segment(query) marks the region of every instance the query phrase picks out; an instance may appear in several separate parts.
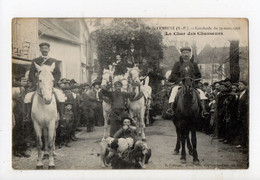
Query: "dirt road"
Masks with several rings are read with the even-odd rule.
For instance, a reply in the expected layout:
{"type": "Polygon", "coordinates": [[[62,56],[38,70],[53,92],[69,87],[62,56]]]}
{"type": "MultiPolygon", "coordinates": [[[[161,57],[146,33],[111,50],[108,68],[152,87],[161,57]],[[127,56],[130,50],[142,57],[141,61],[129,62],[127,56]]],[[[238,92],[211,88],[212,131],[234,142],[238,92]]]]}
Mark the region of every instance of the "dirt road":
{"type": "MultiPolygon", "coordinates": [[[[213,169],[217,168],[222,169],[234,169],[246,168],[246,155],[242,153],[242,151],[234,146],[222,143],[217,140],[214,140],[211,145],[211,137],[203,133],[197,132],[197,148],[200,161],[200,165],[193,165],[193,160],[191,156],[187,155],[187,164],[181,164],[180,159],[180,155],[173,155],[173,151],[176,143],[176,135],[175,128],[172,121],[159,118],[153,123],[153,126],[146,128],[147,142],[148,146],[152,149],[152,156],[146,168],[149,169],[213,169]]],[[[60,149],[56,149],[57,155],[55,162],[56,166],[56,169],[111,169],[110,167],[102,168],[99,153],[100,150],[99,143],[102,137],[103,127],[95,127],[94,132],[88,133],[85,130],[78,133],[77,136],[82,140],[71,142],[72,147],[63,147],[60,149]]],[[[35,147],[31,151],[31,158],[23,158],[13,157],[13,169],[35,169],[37,157],[37,153],[35,147]]],[[[44,169],[47,169],[48,160],[44,160],[44,169]]]]}

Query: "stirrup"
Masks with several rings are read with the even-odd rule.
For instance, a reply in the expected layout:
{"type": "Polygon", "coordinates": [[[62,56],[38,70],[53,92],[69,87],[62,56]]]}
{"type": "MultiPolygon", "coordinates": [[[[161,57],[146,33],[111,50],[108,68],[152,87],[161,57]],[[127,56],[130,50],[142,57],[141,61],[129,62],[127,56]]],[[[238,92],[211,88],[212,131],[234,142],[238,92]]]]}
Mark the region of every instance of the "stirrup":
{"type": "Polygon", "coordinates": [[[170,109],[167,109],[166,114],[172,116],[174,115],[174,112],[172,108],[168,108],[170,109]]]}
{"type": "Polygon", "coordinates": [[[208,115],[210,114],[206,111],[202,111],[201,116],[202,114],[203,119],[204,118],[208,115]]]}

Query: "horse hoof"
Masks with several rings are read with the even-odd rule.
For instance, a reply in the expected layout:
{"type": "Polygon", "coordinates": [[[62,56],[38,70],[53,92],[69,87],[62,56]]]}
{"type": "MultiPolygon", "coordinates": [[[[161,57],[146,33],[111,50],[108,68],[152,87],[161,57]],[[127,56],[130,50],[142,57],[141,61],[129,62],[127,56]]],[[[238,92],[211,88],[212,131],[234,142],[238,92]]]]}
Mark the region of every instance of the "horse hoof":
{"type": "Polygon", "coordinates": [[[44,154],[43,159],[44,160],[45,159],[49,159],[49,154],[44,154]]]}
{"type": "Polygon", "coordinates": [[[43,169],[43,165],[39,166],[36,166],[36,169],[43,169]]]}
{"type": "Polygon", "coordinates": [[[55,166],[48,166],[48,169],[55,169],[55,166]]]}
{"type": "Polygon", "coordinates": [[[200,165],[199,160],[193,160],[193,164],[195,165],[199,165],[199,163],[200,165]]]}
{"type": "Polygon", "coordinates": [[[175,150],[174,149],[173,155],[178,155],[179,153],[179,151],[175,150]]]}
{"type": "Polygon", "coordinates": [[[186,159],[181,159],[181,163],[184,164],[186,164],[186,159]]]}

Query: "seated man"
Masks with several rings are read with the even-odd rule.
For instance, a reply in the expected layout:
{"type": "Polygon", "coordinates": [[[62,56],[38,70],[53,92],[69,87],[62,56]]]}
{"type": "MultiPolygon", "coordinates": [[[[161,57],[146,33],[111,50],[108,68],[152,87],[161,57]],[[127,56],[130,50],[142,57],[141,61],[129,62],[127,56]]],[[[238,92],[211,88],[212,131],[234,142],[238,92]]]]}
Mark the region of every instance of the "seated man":
{"type": "MultiPolygon", "coordinates": [[[[179,89],[182,86],[179,86],[179,83],[181,83],[181,78],[180,69],[183,63],[184,62],[189,61],[193,64],[194,74],[193,76],[195,77],[194,80],[196,81],[200,79],[201,78],[201,74],[197,64],[194,60],[191,55],[191,48],[189,47],[185,47],[180,49],[181,53],[180,60],[174,64],[171,74],[168,81],[176,84],[176,86],[172,88],[169,100],[169,103],[171,103],[171,108],[167,110],[167,114],[173,115],[175,110],[176,106],[175,98],[179,89]]],[[[201,106],[202,108],[203,114],[207,114],[205,107],[205,103],[204,100],[207,99],[204,92],[202,90],[198,89],[196,90],[198,90],[201,102],[201,106]]]]}
{"type": "Polygon", "coordinates": [[[33,85],[32,92],[28,92],[25,97],[24,101],[26,108],[26,115],[27,119],[30,119],[31,109],[31,101],[36,89],[37,78],[36,73],[37,75],[37,70],[35,66],[35,63],[40,66],[44,65],[48,65],[48,66],[52,65],[53,62],[55,62],[55,68],[52,73],[54,78],[54,87],[53,89],[55,96],[57,99],[58,110],[62,120],[64,113],[64,103],[66,99],[66,97],[62,91],[63,90],[61,90],[57,88],[58,84],[58,80],[59,81],[61,77],[61,73],[56,59],[52,58],[49,57],[48,54],[50,50],[50,44],[48,43],[42,43],[39,45],[42,56],[39,57],[35,59],[33,59],[33,63],[32,63],[29,75],[29,81],[32,82],[32,87],[33,85]]]}
{"type": "Polygon", "coordinates": [[[137,134],[136,127],[134,126],[132,126],[132,119],[128,117],[124,118],[123,119],[122,125],[123,124],[122,128],[121,128],[114,134],[114,138],[120,139],[118,138],[123,138],[128,139],[126,138],[131,138],[136,142],[137,138],[136,140],[137,134]]]}

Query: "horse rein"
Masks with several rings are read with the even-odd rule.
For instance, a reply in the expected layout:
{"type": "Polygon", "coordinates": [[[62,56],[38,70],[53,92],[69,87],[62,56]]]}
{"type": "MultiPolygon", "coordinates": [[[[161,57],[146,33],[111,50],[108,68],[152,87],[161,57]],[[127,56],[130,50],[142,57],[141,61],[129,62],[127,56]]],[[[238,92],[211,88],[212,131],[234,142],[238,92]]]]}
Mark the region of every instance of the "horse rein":
{"type": "Polygon", "coordinates": [[[188,77],[185,77],[181,78],[181,82],[182,81],[186,79],[190,79],[193,83],[194,82],[194,78],[188,77]]]}
{"type": "MultiPolygon", "coordinates": [[[[138,70],[133,68],[133,70],[132,68],[129,72],[129,77],[128,78],[129,80],[132,76],[131,72],[134,70],[136,70],[139,74],[139,71],[138,70]]],[[[137,76],[133,78],[132,81],[133,83],[138,77],[140,81],[140,78],[137,76]]],[[[140,86],[140,84],[138,85],[131,83],[132,86],[140,86]]]]}
{"type": "MultiPolygon", "coordinates": [[[[42,90],[42,88],[39,87],[39,80],[40,82],[39,77],[40,76],[37,76],[37,93],[43,100],[43,96],[41,88],[42,90]]],[[[52,89],[52,95],[54,92],[53,87],[52,89]]],[[[39,71],[38,75],[40,74],[40,73],[39,71]]],[[[52,102],[52,99],[51,100],[52,102]]]]}

